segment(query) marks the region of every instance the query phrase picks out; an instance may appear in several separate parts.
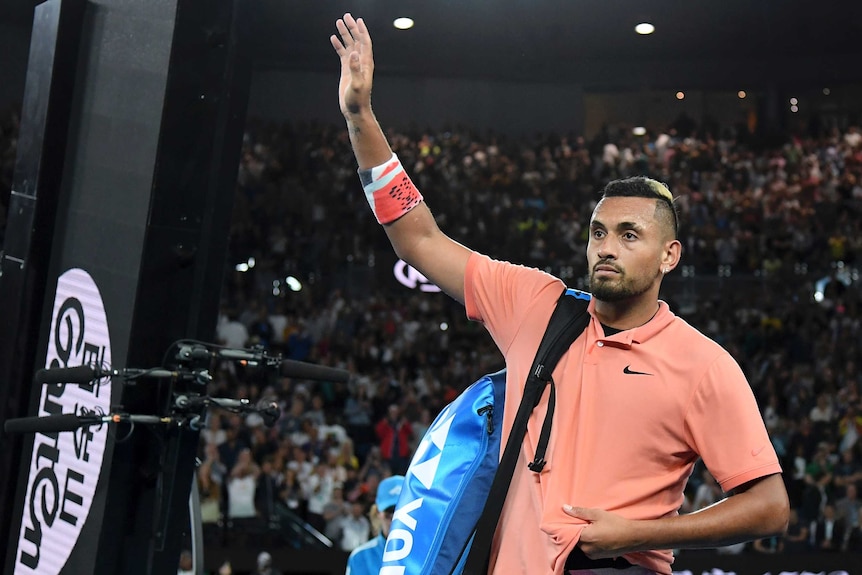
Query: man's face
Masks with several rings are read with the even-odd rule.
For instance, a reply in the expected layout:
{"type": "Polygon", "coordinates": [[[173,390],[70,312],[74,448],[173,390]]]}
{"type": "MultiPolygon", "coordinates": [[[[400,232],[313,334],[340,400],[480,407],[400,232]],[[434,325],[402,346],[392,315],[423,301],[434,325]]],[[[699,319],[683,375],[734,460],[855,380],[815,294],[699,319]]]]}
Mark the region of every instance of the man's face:
{"type": "Polygon", "coordinates": [[[394,508],[391,508],[385,511],[378,511],[379,517],[381,524],[381,532],[384,537],[388,537],[391,527],[391,525],[394,513],[394,508]]]}
{"type": "Polygon", "coordinates": [[[590,237],[587,247],[587,257],[590,281],[590,291],[597,300],[609,302],[623,301],[647,292],[661,276],[662,260],[667,234],[655,216],[656,200],[636,197],[612,197],[602,199],[594,210],[590,225],[590,237]]]}
{"type": "Polygon", "coordinates": [[[189,571],[193,569],[193,558],[191,552],[183,551],[180,556],[179,568],[186,571],[189,571]]]}

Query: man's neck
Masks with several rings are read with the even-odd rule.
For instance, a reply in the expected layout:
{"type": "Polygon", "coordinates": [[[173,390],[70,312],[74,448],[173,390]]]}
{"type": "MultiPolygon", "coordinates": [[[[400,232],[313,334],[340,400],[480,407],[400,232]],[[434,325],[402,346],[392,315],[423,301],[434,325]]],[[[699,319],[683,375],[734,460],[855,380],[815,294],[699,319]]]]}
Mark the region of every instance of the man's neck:
{"type": "Polygon", "coordinates": [[[603,325],[620,330],[627,330],[643,325],[651,320],[659,310],[658,299],[652,298],[644,300],[636,299],[619,302],[608,302],[597,300],[595,308],[596,316],[603,325]]]}

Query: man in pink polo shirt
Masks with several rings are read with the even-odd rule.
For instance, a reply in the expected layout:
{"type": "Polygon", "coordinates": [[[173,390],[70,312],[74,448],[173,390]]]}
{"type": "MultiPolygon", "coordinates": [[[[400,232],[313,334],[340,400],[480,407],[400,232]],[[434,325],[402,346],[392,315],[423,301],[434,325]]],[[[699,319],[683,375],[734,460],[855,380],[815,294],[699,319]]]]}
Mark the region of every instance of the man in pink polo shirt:
{"type": "MultiPolygon", "coordinates": [[[[644,177],[609,183],[591,217],[587,260],[593,297],[589,307],[592,321],[554,369],[557,403],[545,468],[538,474],[528,469],[547,409],[547,393],[533,413],[496,534],[489,572],[496,574],[631,573],[671,573],[672,549],[720,546],[782,533],[787,526],[789,507],[779,464],[747,381],[731,355],[674,314],[657,298],[662,278],[679,264],[681,251],[676,210],[671,193],[663,184],[644,177]],[[686,483],[698,457],[730,497],[697,513],[678,515],[686,483]]],[[[397,254],[465,306],[469,318],[483,323],[506,358],[508,373],[504,430],[510,429],[528,371],[553,308],[565,285],[558,279],[538,270],[495,260],[471,251],[441,232],[422,197],[391,150],[370,108],[373,62],[371,40],[363,21],[346,14],[330,39],[342,65],[339,98],[369,204],[386,231],[397,254]]]]}

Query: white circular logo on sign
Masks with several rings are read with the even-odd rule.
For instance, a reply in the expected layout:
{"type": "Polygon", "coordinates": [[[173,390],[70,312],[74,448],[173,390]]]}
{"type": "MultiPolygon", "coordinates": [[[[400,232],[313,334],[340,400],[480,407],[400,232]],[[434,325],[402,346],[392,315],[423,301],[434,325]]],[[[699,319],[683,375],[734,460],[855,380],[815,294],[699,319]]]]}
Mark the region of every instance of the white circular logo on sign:
{"type": "MultiPolygon", "coordinates": [[[[35,433],[14,574],[56,575],[61,571],[76,543],[90,511],[102,466],[107,437],[107,426],[85,427],[72,432],[35,433]]],[[[59,277],[54,303],[46,360],[46,368],[73,367],[83,365],[111,366],[111,350],[107,319],[101,295],[94,281],[86,271],[77,268],[68,270],[59,277]]],[[[37,415],[78,414],[88,411],[109,413],[111,404],[111,388],[109,379],[84,385],[70,384],[43,385],[37,415]]]]}

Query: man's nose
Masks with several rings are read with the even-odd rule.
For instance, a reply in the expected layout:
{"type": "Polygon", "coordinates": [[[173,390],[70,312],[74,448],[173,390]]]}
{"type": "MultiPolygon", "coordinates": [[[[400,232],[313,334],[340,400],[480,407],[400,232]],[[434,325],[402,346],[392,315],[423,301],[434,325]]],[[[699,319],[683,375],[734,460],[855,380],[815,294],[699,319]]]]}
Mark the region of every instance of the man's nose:
{"type": "Polygon", "coordinates": [[[603,241],[598,247],[597,254],[600,260],[607,260],[616,258],[616,250],[614,249],[613,242],[603,241]]]}

